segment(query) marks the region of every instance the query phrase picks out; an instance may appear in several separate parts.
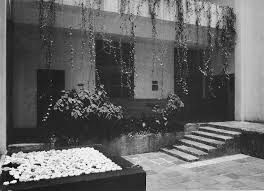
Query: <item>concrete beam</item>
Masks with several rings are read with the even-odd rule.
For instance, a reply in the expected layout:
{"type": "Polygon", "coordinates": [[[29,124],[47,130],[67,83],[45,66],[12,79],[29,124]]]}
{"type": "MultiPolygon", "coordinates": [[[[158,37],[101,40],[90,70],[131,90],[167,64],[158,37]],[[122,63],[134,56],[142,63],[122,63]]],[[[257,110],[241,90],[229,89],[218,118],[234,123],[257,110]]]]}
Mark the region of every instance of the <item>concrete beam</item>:
{"type": "Polygon", "coordinates": [[[6,151],[6,24],[7,20],[6,18],[7,14],[6,10],[7,10],[6,0],[1,0],[0,3],[0,155],[5,153],[6,151]]]}

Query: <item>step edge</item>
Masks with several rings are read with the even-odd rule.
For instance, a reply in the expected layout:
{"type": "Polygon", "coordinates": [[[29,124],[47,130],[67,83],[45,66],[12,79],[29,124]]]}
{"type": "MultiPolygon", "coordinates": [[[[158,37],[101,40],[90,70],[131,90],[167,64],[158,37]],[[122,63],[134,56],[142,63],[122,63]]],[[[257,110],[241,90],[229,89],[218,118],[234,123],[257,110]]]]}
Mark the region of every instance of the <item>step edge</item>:
{"type": "Polygon", "coordinates": [[[238,128],[225,126],[223,125],[209,124],[203,124],[200,126],[207,126],[217,128],[226,130],[229,129],[231,131],[239,132],[242,133],[243,131],[243,130],[238,128]]]}
{"type": "Polygon", "coordinates": [[[196,133],[200,135],[209,136],[207,137],[212,137],[215,138],[213,137],[223,140],[232,140],[234,137],[222,135],[217,134],[208,132],[201,131],[194,131],[191,133],[196,133]],[[201,134],[199,133],[201,132],[201,134]],[[204,133],[206,134],[203,134],[204,133]]]}
{"type": "Polygon", "coordinates": [[[192,156],[190,157],[194,159],[189,159],[183,156],[181,156],[177,154],[170,152],[170,150],[163,148],[161,149],[160,150],[172,156],[174,156],[181,159],[185,161],[191,162],[199,160],[199,158],[190,154],[180,151],[176,149],[175,150],[179,152],[184,153],[186,155],[192,156]]]}
{"type": "Polygon", "coordinates": [[[220,141],[215,139],[212,139],[200,136],[192,135],[185,135],[184,137],[190,138],[191,139],[198,140],[198,143],[200,141],[211,144],[219,145],[223,145],[226,143],[224,141],[220,141]],[[199,137],[203,138],[201,139],[197,138],[199,137]],[[197,136],[195,137],[190,137],[192,136],[197,136]],[[207,142],[206,140],[207,138],[207,142]],[[205,140],[202,140],[203,139],[205,140]],[[213,142],[210,142],[211,141],[213,142]]]}
{"type": "Polygon", "coordinates": [[[174,148],[179,150],[183,152],[187,152],[186,153],[200,157],[208,155],[208,153],[203,151],[196,148],[185,145],[183,145],[192,149],[194,149],[200,152],[202,152],[202,154],[195,153],[191,151],[180,148],[177,147],[179,146],[173,146],[174,148]]]}
{"type": "Polygon", "coordinates": [[[238,135],[242,134],[242,132],[229,130],[219,128],[215,127],[205,126],[201,126],[197,129],[205,129],[209,128],[211,130],[216,130],[217,131],[218,130],[224,132],[231,132],[236,134],[240,134],[238,135]]]}
{"type": "Polygon", "coordinates": [[[215,127],[205,126],[200,126],[198,130],[200,129],[205,130],[212,132],[220,133],[236,136],[236,135],[240,135],[243,133],[236,131],[231,131],[233,130],[229,131],[231,130],[220,129],[215,127]]]}
{"type": "Polygon", "coordinates": [[[188,142],[183,141],[185,140],[184,138],[182,142],[181,140],[181,142],[182,144],[187,146],[199,149],[205,152],[209,152],[207,153],[215,151],[217,148],[213,146],[204,144],[205,143],[196,142],[191,140],[185,139],[188,141],[188,142]],[[194,142],[197,144],[189,143],[188,143],[189,141],[194,142]]]}

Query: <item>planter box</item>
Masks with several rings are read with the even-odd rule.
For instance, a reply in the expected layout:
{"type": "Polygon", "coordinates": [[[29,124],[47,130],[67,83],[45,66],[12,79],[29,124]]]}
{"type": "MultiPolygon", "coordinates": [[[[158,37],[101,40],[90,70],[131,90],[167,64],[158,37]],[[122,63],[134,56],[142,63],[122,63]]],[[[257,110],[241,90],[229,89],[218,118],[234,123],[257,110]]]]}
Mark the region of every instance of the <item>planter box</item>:
{"type": "Polygon", "coordinates": [[[118,137],[111,140],[99,140],[101,141],[92,140],[86,141],[85,144],[91,144],[100,142],[100,144],[103,144],[105,148],[110,151],[113,155],[119,156],[126,155],[138,154],[142,153],[158,151],[160,148],[170,146],[174,144],[178,140],[182,138],[184,134],[184,132],[172,132],[170,133],[162,133],[154,134],[136,135],[132,136],[126,135],[122,135],[118,137]]]}
{"type": "MultiPolygon", "coordinates": [[[[72,177],[59,178],[47,180],[42,180],[35,182],[24,182],[6,186],[0,187],[3,191],[12,190],[20,191],[24,190],[37,191],[66,191],[81,191],[86,190],[107,191],[111,190],[116,191],[136,191],[146,191],[146,174],[144,170],[139,166],[135,166],[131,163],[119,156],[114,156],[100,145],[92,145],[92,147],[104,154],[108,158],[123,168],[119,171],[114,171],[108,172],[83,175],[72,177]]],[[[3,183],[6,180],[2,180],[3,183]]]]}

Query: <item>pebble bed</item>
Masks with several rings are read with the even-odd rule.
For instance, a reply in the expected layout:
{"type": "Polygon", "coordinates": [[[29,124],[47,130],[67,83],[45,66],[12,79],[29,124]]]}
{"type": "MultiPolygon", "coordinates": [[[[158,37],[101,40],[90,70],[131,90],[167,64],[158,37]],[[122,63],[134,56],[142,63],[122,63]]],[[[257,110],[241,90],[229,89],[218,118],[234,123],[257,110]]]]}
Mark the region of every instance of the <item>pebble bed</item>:
{"type": "Polygon", "coordinates": [[[11,156],[6,156],[4,160],[3,171],[7,171],[13,178],[13,180],[3,182],[3,185],[15,184],[19,182],[39,181],[39,180],[60,178],[62,177],[77,176],[85,174],[100,173],[111,171],[123,170],[122,168],[97,150],[93,148],[89,147],[83,148],[77,148],[61,150],[57,150],[41,151],[26,153],[21,152],[12,154],[11,156]]]}

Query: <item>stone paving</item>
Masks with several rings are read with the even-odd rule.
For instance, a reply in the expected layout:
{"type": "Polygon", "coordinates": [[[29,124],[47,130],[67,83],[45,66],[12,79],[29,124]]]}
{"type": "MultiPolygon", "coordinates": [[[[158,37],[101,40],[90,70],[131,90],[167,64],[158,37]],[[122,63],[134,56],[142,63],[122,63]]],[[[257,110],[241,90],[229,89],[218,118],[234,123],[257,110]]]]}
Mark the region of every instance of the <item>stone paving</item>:
{"type": "Polygon", "coordinates": [[[164,191],[187,190],[264,190],[264,160],[241,154],[213,159],[205,161],[200,161],[192,163],[187,163],[176,158],[157,151],[156,153],[149,153],[126,156],[124,157],[133,163],[141,165],[147,173],[147,191],[164,191]]]}

